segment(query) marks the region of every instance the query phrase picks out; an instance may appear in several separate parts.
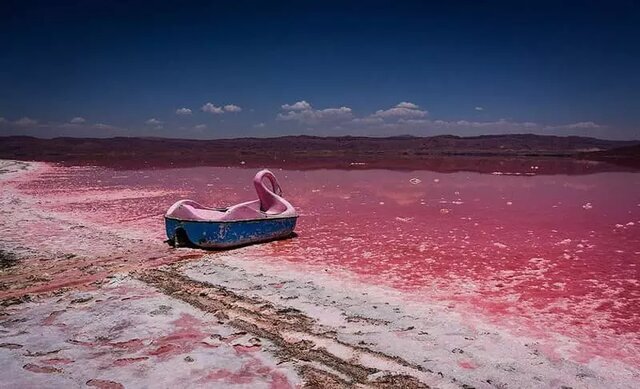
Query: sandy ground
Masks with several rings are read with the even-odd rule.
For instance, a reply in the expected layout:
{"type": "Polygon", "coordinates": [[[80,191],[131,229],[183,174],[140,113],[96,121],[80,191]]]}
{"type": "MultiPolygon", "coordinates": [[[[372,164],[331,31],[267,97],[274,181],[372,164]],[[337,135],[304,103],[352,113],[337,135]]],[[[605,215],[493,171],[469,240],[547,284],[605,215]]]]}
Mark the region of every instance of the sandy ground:
{"type": "Polygon", "coordinates": [[[49,168],[45,164],[4,161],[0,163],[0,232],[3,238],[0,244],[0,362],[5,367],[0,374],[0,387],[97,387],[102,388],[177,387],[377,387],[508,388],[541,387],[566,388],[634,388],[640,380],[639,369],[614,360],[594,359],[585,364],[547,355],[537,340],[511,334],[495,326],[461,316],[444,305],[426,301],[412,301],[394,290],[359,282],[354,275],[328,268],[324,274],[288,265],[258,261],[251,254],[252,246],[217,254],[188,249],[172,249],[143,230],[113,227],[42,208],[40,199],[17,190],[17,185],[49,168]]]}
{"type": "Polygon", "coordinates": [[[2,339],[0,358],[3,368],[3,385],[7,387],[55,387],[66,388],[91,386],[100,387],[208,387],[217,384],[227,387],[292,387],[301,382],[290,363],[280,363],[274,356],[274,346],[269,341],[212,319],[207,314],[189,305],[175,300],[138,281],[118,276],[104,281],[99,289],[89,292],[71,292],[9,307],[4,312],[1,335],[2,339]]]}

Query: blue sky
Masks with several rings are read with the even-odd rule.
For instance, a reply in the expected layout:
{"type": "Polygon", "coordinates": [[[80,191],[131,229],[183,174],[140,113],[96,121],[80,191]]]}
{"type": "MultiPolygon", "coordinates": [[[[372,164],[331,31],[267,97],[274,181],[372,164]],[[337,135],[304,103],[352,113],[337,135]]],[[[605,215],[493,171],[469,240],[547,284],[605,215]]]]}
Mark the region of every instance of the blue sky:
{"type": "Polygon", "coordinates": [[[155,136],[185,138],[217,138],[298,134],[321,135],[414,135],[516,133],[583,135],[617,139],[640,139],[640,5],[637,1],[523,2],[466,1],[446,2],[365,2],[299,1],[295,2],[237,1],[232,2],[29,1],[2,1],[0,7],[0,135],[73,136],[155,136]]]}

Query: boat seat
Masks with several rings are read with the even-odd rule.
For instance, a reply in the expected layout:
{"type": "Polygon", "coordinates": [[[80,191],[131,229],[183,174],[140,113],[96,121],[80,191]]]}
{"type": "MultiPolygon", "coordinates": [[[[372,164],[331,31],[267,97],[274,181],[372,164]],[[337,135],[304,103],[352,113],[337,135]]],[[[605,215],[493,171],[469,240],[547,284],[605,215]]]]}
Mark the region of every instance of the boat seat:
{"type": "Polygon", "coordinates": [[[297,216],[295,210],[291,204],[281,197],[282,192],[278,183],[272,173],[267,170],[264,170],[255,175],[254,183],[259,199],[234,205],[228,208],[217,209],[206,207],[192,200],[181,200],[174,204],[168,211],[166,216],[177,219],[195,221],[229,221],[263,219],[275,216],[290,217],[297,216]],[[266,186],[263,180],[268,180],[271,185],[271,189],[266,186]]]}
{"type": "Polygon", "coordinates": [[[216,209],[205,207],[194,201],[190,200],[181,200],[176,203],[168,210],[167,215],[175,218],[187,220],[220,220],[226,213],[224,209],[216,209]]]}

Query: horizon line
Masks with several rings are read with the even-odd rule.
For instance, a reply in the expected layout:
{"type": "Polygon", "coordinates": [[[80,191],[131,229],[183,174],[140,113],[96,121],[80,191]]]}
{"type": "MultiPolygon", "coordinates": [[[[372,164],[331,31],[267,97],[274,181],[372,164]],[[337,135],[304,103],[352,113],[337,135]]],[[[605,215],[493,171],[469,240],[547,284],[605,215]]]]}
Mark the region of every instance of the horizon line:
{"type": "Polygon", "coordinates": [[[69,136],[43,137],[31,135],[0,135],[0,138],[28,138],[42,140],[69,139],[104,140],[117,139],[136,139],[159,140],[176,140],[199,141],[236,140],[255,139],[267,140],[272,139],[297,138],[334,139],[346,138],[367,139],[422,139],[441,138],[446,137],[450,138],[463,139],[508,137],[531,136],[545,138],[568,138],[591,139],[615,142],[640,142],[640,138],[627,140],[600,138],[591,136],[573,135],[540,134],[532,133],[487,134],[477,135],[469,135],[469,136],[449,134],[443,133],[443,134],[424,136],[408,134],[386,136],[364,135],[321,135],[295,134],[275,136],[268,136],[264,137],[254,136],[222,138],[185,138],[173,137],[151,136],[128,136],[124,135],[105,137],[79,137],[69,136]]]}

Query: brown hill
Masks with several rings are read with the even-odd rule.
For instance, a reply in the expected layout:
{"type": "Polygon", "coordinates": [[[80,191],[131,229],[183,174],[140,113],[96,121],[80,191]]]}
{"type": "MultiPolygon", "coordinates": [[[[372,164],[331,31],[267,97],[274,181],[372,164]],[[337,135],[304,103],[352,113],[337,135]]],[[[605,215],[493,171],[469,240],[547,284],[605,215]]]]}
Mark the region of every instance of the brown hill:
{"type": "Polygon", "coordinates": [[[424,137],[403,136],[386,138],[289,136],[273,138],[249,138],[206,140],[196,140],[153,138],[127,138],[123,137],[104,139],[82,138],[65,138],[43,139],[28,137],[0,137],[0,158],[46,161],[74,164],[98,164],[122,168],[146,166],[154,167],[193,166],[203,165],[216,166],[238,165],[242,162],[247,166],[264,166],[298,168],[372,168],[425,169],[443,171],[471,170],[480,171],[505,169],[504,163],[514,167],[530,166],[532,160],[540,160],[539,164],[549,164],[552,158],[578,156],[588,158],[589,152],[602,151],[640,144],[634,141],[614,141],[583,137],[566,137],[520,134],[516,135],[489,135],[472,137],[446,136],[424,137]]]}
{"type": "Polygon", "coordinates": [[[603,161],[631,167],[640,168],[640,143],[635,145],[615,148],[601,151],[596,151],[579,154],[581,158],[600,161],[603,161]]]}

